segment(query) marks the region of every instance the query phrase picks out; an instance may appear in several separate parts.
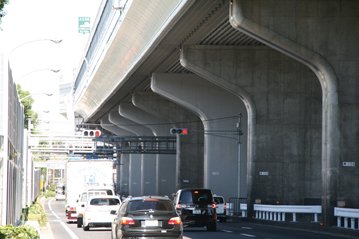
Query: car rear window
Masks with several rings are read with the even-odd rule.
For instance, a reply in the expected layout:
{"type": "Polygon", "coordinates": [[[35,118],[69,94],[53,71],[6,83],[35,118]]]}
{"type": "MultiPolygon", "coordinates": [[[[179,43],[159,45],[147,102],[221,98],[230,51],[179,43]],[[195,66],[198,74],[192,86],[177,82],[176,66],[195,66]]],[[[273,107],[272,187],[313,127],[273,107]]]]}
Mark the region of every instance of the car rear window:
{"type": "Polygon", "coordinates": [[[214,199],[215,203],[219,204],[223,204],[224,202],[223,198],[221,197],[214,197],[214,199]]]}
{"type": "Polygon", "coordinates": [[[212,194],[210,190],[184,190],[186,191],[182,191],[181,194],[179,201],[183,204],[211,204],[212,202],[212,194]]]}
{"type": "Polygon", "coordinates": [[[95,199],[91,199],[90,204],[90,205],[99,206],[109,206],[116,205],[120,204],[120,203],[119,199],[113,198],[93,198],[95,199]]]}
{"type": "Polygon", "coordinates": [[[106,192],[102,191],[89,191],[84,193],[83,193],[81,197],[80,202],[87,202],[88,198],[92,196],[102,195],[106,195],[106,192]]]}
{"type": "Polygon", "coordinates": [[[172,211],[173,209],[172,204],[170,201],[166,200],[161,200],[153,199],[149,200],[144,199],[146,200],[133,200],[129,202],[128,203],[128,211],[136,211],[145,210],[164,211],[172,211]]]}

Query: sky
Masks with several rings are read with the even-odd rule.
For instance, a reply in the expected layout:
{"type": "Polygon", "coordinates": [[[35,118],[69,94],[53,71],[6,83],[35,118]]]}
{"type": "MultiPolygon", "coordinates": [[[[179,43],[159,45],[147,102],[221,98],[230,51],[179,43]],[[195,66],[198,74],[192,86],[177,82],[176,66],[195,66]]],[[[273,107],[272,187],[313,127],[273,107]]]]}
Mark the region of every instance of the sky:
{"type": "Polygon", "coordinates": [[[58,84],[61,82],[73,82],[77,71],[83,58],[84,52],[89,40],[90,33],[78,33],[79,17],[90,17],[90,29],[95,20],[102,0],[10,0],[5,8],[6,14],[2,19],[0,27],[0,48],[8,54],[13,76],[15,82],[20,84],[24,90],[28,90],[35,100],[33,107],[41,116],[43,111],[49,112],[42,117],[48,117],[42,121],[52,121],[59,120],[58,112],[58,84]],[[47,39],[58,40],[62,43],[56,44],[47,39]],[[54,94],[50,97],[45,94],[54,94]]]}

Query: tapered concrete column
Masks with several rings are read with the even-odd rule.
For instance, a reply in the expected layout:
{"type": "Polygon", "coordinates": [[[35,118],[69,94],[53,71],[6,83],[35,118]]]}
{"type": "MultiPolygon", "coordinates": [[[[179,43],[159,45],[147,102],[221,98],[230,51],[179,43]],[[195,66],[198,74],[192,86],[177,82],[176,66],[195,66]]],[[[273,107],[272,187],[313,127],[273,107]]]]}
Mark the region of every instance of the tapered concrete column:
{"type": "MultiPolygon", "coordinates": [[[[128,154],[119,153],[118,155],[117,153],[116,164],[116,172],[117,176],[116,185],[117,185],[116,189],[116,193],[121,195],[124,196],[128,196],[129,194],[129,161],[130,155],[128,154]]],[[[121,128],[113,124],[109,119],[109,115],[106,116],[108,117],[104,117],[101,122],[101,126],[105,129],[110,131],[114,134],[118,136],[130,136],[134,135],[134,133],[127,130],[121,128]]]]}
{"type": "Polygon", "coordinates": [[[309,199],[312,202],[320,197],[320,176],[316,173],[320,168],[320,154],[318,136],[320,132],[320,90],[320,86],[312,72],[301,64],[267,47],[222,47],[200,46],[186,46],[182,48],[181,61],[185,67],[238,96],[246,103],[248,114],[248,188],[248,198],[250,217],[252,216],[252,205],[255,199],[260,199],[262,203],[273,204],[277,202],[285,204],[302,204],[309,199]]]}
{"type": "Polygon", "coordinates": [[[358,155],[359,138],[352,132],[357,132],[359,127],[357,123],[359,118],[358,110],[359,106],[357,80],[359,75],[357,67],[359,61],[358,46],[358,35],[356,30],[359,26],[358,13],[359,1],[334,0],[327,2],[305,0],[300,2],[293,0],[287,1],[285,5],[281,6],[282,11],[277,11],[277,5],[276,1],[270,1],[266,4],[258,4],[262,1],[244,1],[234,0],[230,10],[230,21],[233,27],[245,33],[302,63],[311,69],[316,75],[322,86],[322,168],[321,172],[322,178],[322,197],[324,225],[329,226],[335,224],[334,209],[338,200],[349,202],[345,206],[359,207],[359,189],[354,190],[351,184],[354,180],[358,181],[358,176],[352,167],[342,166],[352,161],[353,155],[358,155]]]}
{"type": "MultiPolygon", "coordinates": [[[[237,126],[241,113],[246,122],[246,110],[243,104],[238,98],[203,79],[193,74],[153,74],[152,78],[151,87],[153,91],[189,109],[199,116],[203,123],[204,127],[204,186],[212,189],[214,193],[223,195],[227,198],[232,197],[238,197],[240,193],[240,184],[245,187],[246,183],[240,183],[246,179],[246,174],[241,176],[240,172],[241,164],[240,160],[245,159],[246,151],[246,146],[241,148],[244,152],[239,155],[239,136],[237,126]],[[222,185],[226,185],[226,191],[222,185]]],[[[245,124],[242,131],[246,132],[245,124]]],[[[247,165],[244,160],[243,165],[247,165]]]]}
{"type": "Polygon", "coordinates": [[[158,155],[158,186],[160,195],[169,195],[179,189],[189,187],[199,187],[203,186],[203,125],[198,117],[191,112],[161,96],[152,92],[137,92],[133,94],[132,101],[135,106],[153,115],[156,115],[160,117],[170,124],[176,127],[189,129],[191,137],[181,137],[180,148],[181,155],[184,157],[192,158],[192,162],[202,162],[201,164],[197,163],[193,163],[190,167],[185,168],[181,163],[181,157],[177,157],[176,155],[158,155]],[[190,177],[180,172],[193,172],[190,177]],[[192,178],[189,182],[188,178],[192,178]]]}
{"type": "MultiPolygon", "coordinates": [[[[121,166],[123,170],[123,182],[128,181],[128,186],[124,185],[123,191],[128,193],[128,195],[134,196],[138,196],[143,195],[143,171],[142,160],[144,156],[143,154],[130,154],[129,156],[124,157],[121,166]],[[126,169],[128,172],[128,176],[126,179],[126,169]]],[[[138,136],[148,136],[153,134],[149,129],[138,124],[119,115],[118,110],[115,111],[111,111],[109,115],[109,121],[113,124],[117,126],[125,129],[138,136]]]]}
{"type": "MultiPolygon", "coordinates": [[[[145,126],[152,130],[153,134],[159,136],[168,136],[169,132],[168,125],[160,119],[136,107],[130,103],[121,103],[119,107],[119,114],[137,123],[145,126]]],[[[143,167],[143,193],[146,195],[157,194],[159,193],[158,184],[158,178],[159,166],[158,157],[155,155],[149,154],[144,155],[142,167],[143,167]]],[[[174,170],[172,173],[175,174],[174,170]]]]}

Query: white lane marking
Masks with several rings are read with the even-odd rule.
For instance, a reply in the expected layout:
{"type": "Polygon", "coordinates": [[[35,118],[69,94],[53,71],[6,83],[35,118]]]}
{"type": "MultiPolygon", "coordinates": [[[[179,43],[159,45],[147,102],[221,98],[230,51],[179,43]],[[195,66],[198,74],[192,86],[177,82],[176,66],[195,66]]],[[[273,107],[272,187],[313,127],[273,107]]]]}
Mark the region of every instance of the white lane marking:
{"type": "Polygon", "coordinates": [[[248,237],[257,237],[255,235],[247,234],[245,234],[241,233],[240,235],[248,237]]]}
{"type": "MultiPolygon", "coordinates": [[[[69,235],[70,235],[71,239],[79,239],[79,237],[66,225],[63,221],[59,220],[59,221],[61,225],[66,231],[69,235]]],[[[60,218],[53,210],[50,203],[52,200],[52,199],[48,201],[48,205],[49,209],[51,212],[55,217],[55,218],[60,219],[60,218]]]]}
{"type": "Polygon", "coordinates": [[[53,210],[50,203],[53,199],[51,199],[48,201],[48,205],[49,209],[53,215],[54,215],[56,219],[60,219],[60,218],[53,210]]]}
{"type": "Polygon", "coordinates": [[[242,229],[246,229],[250,230],[254,228],[250,227],[242,227],[242,229]]]}
{"type": "Polygon", "coordinates": [[[231,233],[234,231],[227,230],[223,230],[225,229],[221,230],[222,232],[231,233]]]}

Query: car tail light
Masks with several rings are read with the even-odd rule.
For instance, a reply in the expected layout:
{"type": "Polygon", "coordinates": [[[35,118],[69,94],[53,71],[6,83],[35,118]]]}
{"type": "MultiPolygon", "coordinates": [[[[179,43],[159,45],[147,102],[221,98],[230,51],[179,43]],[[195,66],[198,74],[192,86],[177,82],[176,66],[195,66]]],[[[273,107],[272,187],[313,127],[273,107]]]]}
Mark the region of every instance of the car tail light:
{"type": "Polygon", "coordinates": [[[182,205],[181,204],[177,204],[176,207],[176,209],[181,209],[182,207],[182,205]]]}
{"type": "Polygon", "coordinates": [[[122,217],[124,218],[121,218],[120,224],[123,225],[133,225],[135,224],[135,220],[131,218],[127,217],[122,217]]]}
{"type": "Polygon", "coordinates": [[[214,210],[216,208],[216,204],[214,203],[213,202],[211,206],[214,210]]]}
{"type": "Polygon", "coordinates": [[[174,218],[170,218],[168,222],[169,225],[180,225],[182,222],[180,218],[181,217],[172,217],[174,218]]]}
{"type": "Polygon", "coordinates": [[[71,207],[70,206],[69,211],[76,211],[76,207],[71,207]]]}
{"type": "Polygon", "coordinates": [[[226,211],[227,206],[226,202],[225,204],[224,202],[224,208],[226,211]]]}

